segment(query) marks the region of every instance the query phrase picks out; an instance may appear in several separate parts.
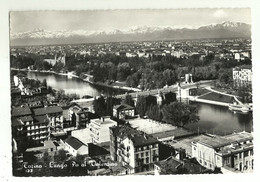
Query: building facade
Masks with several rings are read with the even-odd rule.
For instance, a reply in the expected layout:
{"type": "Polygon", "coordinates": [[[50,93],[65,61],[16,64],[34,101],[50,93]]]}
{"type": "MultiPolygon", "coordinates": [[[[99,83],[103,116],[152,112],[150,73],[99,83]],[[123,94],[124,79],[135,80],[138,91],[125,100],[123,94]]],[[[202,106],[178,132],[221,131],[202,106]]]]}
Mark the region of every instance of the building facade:
{"type": "Polygon", "coordinates": [[[244,66],[233,68],[233,82],[235,87],[251,87],[252,85],[252,67],[247,65],[244,65],[244,66]]]}
{"type": "Polygon", "coordinates": [[[116,161],[117,161],[123,165],[128,167],[130,173],[135,173],[139,172],[146,171],[153,169],[153,163],[159,160],[159,141],[152,137],[134,129],[130,127],[124,126],[114,127],[110,128],[111,133],[110,134],[110,146],[111,158],[116,161]]]}
{"type": "Polygon", "coordinates": [[[119,104],[121,105],[117,105],[113,107],[113,116],[119,119],[123,119],[127,116],[132,117],[135,115],[134,109],[135,108],[126,104],[119,104]]]}
{"type": "Polygon", "coordinates": [[[108,117],[104,117],[100,119],[94,119],[90,120],[89,128],[90,134],[91,140],[92,138],[92,143],[100,143],[109,142],[110,135],[109,128],[117,125],[117,122],[113,120],[112,120],[108,117]]]}
{"type": "Polygon", "coordinates": [[[242,132],[222,137],[214,137],[196,142],[192,142],[192,156],[196,158],[199,163],[203,166],[209,169],[214,170],[218,168],[224,171],[235,172],[249,172],[253,170],[253,165],[254,161],[253,156],[253,138],[251,133],[243,132],[242,132]]]}
{"type": "Polygon", "coordinates": [[[46,115],[47,117],[50,121],[50,127],[52,134],[53,132],[62,131],[63,129],[63,109],[61,107],[57,106],[48,106],[50,107],[46,107],[34,109],[33,110],[35,116],[42,116],[46,115]]]}

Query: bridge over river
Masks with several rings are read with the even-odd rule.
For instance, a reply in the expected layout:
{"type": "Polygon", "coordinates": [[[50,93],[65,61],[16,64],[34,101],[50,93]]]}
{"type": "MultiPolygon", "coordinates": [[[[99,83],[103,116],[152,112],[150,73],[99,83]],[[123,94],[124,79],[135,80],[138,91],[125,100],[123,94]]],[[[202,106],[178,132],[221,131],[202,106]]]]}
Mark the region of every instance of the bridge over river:
{"type": "MultiPolygon", "coordinates": [[[[137,99],[138,96],[151,95],[156,96],[154,95],[158,95],[158,93],[160,93],[165,94],[171,92],[177,93],[178,91],[178,84],[171,86],[167,88],[156,89],[152,90],[142,91],[130,93],[128,94],[131,95],[133,99],[137,99]]],[[[210,85],[212,82],[212,80],[204,80],[206,81],[202,81],[191,83],[182,83],[180,84],[181,90],[189,91],[189,89],[193,88],[197,88],[199,86],[201,88],[210,87],[210,85]]],[[[116,98],[120,98],[121,99],[125,98],[125,94],[120,94],[122,95],[117,95],[116,98]]]]}

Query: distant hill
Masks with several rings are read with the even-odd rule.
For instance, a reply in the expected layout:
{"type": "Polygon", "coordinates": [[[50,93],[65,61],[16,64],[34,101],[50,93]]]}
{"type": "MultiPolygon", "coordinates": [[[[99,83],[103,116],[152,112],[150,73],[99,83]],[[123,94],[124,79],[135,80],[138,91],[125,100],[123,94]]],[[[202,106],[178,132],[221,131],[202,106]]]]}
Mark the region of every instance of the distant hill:
{"type": "Polygon", "coordinates": [[[127,30],[117,30],[105,32],[106,31],[87,31],[83,30],[71,31],[57,31],[53,32],[45,30],[39,29],[35,29],[31,31],[13,34],[11,34],[11,46],[30,45],[62,44],[90,43],[110,42],[145,41],[168,40],[193,39],[214,38],[251,38],[251,25],[243,23],[237,22],[223,22],[223,23],[207,25],[208,26],[202,26],[198,28],[183,28],[161,27],[138,27],[127,30]]]}

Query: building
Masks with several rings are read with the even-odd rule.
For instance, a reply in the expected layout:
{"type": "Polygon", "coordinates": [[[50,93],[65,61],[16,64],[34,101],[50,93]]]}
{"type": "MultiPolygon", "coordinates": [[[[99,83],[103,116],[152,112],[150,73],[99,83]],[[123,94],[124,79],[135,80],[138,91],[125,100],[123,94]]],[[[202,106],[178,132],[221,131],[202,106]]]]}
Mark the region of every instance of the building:
{"type": "Polygon", "coordinates": [[[18,118],[13,118],[12,121],[13,137],[19,140],[22,136],[26,137],[29,142],[30,140],[30,144],[35,145],[39,145],[45,143],[43,142],[50,139],[50,129],[49,122],[50,122],[47,116],[35,116],[33,117],[29,115],[30,116],[22,116],[18,118]]]}
{"type": "Polygon", "coordinates": [[[251,133],[243,132],[239,132],[241,133],[237,133],[221,137],[222,136],[218,136],[202,140],[196,142],[192,142],[192,156],[196,158],[199,163],[203,166],[209,169],[214,170],[219,167],[222,171],[235,172],[249,172],[253,170],[253,165],[254,161],[253,156],[253,137],[251,133]]]}
{"type": "Polygon", "coordinates": [[[72,156],[83,155],[88,155],[88,145],[85,144],[76,138],[71,136],[68,137],[68,138],[63,141],[64,149],[65,150],[69,152],[72,156]]]}
{"type": "Polygon", "coordinates": [[[109,142],[110,135],[109,128],[117,125],[117,122],[113,120],[112,120],[108,117],[104,117],[100,119],[94,119],[90,120],[89,128],[90,134],[90,136],[92,140],[91,142],[96,144],[99,143],[109,142]]]}
{"type": "Polygon", "coordinates": [[[119,105],[115,105],[113,108],[113,116],[119,119],[123,119],[127,116],[129,117],[133,117],[135,114],[134,110],[135,108],[129,105],[125,104],[121,104],[119,105]]]}
{"type": "Polygon", "coordinates": [[[239,61],[241,58],[241,56],[239,52],[235,52],[237,53],[234,53],[234,59],[239,61]]]}
{"type": "Polygon", "coordinates": [[[44,152],[45,153],[47,152],[49,156],[54,156],[58,150],[62,149],[58,142],[50,140],[47,140],[43,142],[43,146],[34,147],[32,148],[28,148],[26,151],[26,153],[32,153],[38,158],[40,158],[44,156],[44,152]]]}
{"type": "Polygon", "coordinates": [[[57,56],[56,54],[54,59],[44,59],[43,61],[47,62],[51,65],[53,66],[57,63],[59,62],[63,64],[64,66],[66,63],[66,59],[65,61],[66,54],[63,54],[61,55],[57,57],[57,56]]]}
{"type": "Polygon", "coordinates": [[[179,160],[171,156],[166,159],[161,161],[155,162],[154,167],[154,174],[157,175],[177,174],[201,174],[209,172],[206,168],[198,164],[197,161],[195,161],[191,159],[179,160]]]}
{"type": "Polygon", "coordinates": [[[153,163],[159,160],[159,141],[149,135],[147,135],[144,133],[136,130],[128,126],[117,126],[110,128],[110,146],[111,158],[128,168],[128,173],[133,173],[145,171],[149,170],[153,168],[153,163]]]}
{"type": "Polygon", "coordinates": [[[187,130],[183,128],[177,128],[172,130],[159,132],[157,133],[153,133],[152,136],[158,140],[162,142],[173,141],[177,139],[184,138],[196,135],[198,134],[187,130]]]}
{"type": "Polygon", "coordinates": [[[244,65],[239,67],[233,68],[233,78],[234,86],[237,87],[251,87],[252,85],[252,66],[250,65],[244,65]]]}
{"type": "Polygon", "coordinates": [[[39,108],[33,109],[33,111],[35,116],[42,116],[46,115],[47,117],[50,121],[50,126],[51,132],[54,132],[59,131],[63,129],[63,109],[61,107],[57,106],[50,106],[48,107],[39,108]]]}
{"type": "Polygon", "coordinates": [[[89,113],[88,109],[81,108],[78,104],[74,103],[68,110],[68,117],[71,122],[72,122],[72,126],[78,128],[86,128],[86,125],[89,121],[89,113]]]}

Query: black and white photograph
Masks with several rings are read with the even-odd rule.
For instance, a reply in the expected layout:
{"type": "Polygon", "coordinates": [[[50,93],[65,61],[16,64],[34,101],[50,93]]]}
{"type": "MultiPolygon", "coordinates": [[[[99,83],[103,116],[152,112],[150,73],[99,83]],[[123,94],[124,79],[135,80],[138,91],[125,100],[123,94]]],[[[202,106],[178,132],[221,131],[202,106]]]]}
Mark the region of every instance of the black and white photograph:
{"type": "Polygon", "coordinates": [[[12,177],[57,177],[118,176],[211,175],[229,174],[236,175],[254,172],[254,125],[253,112],[258,111],[253,105],[253,96],[252,15],[251,7],[235,8],[209,8],[134,9],[32,10],[9,10],[9,63],[7,79],[9,83],[9,101],[10,120],[4,122],[9,124],[11,139],[7,138],[11,147],[12,177]]]}

